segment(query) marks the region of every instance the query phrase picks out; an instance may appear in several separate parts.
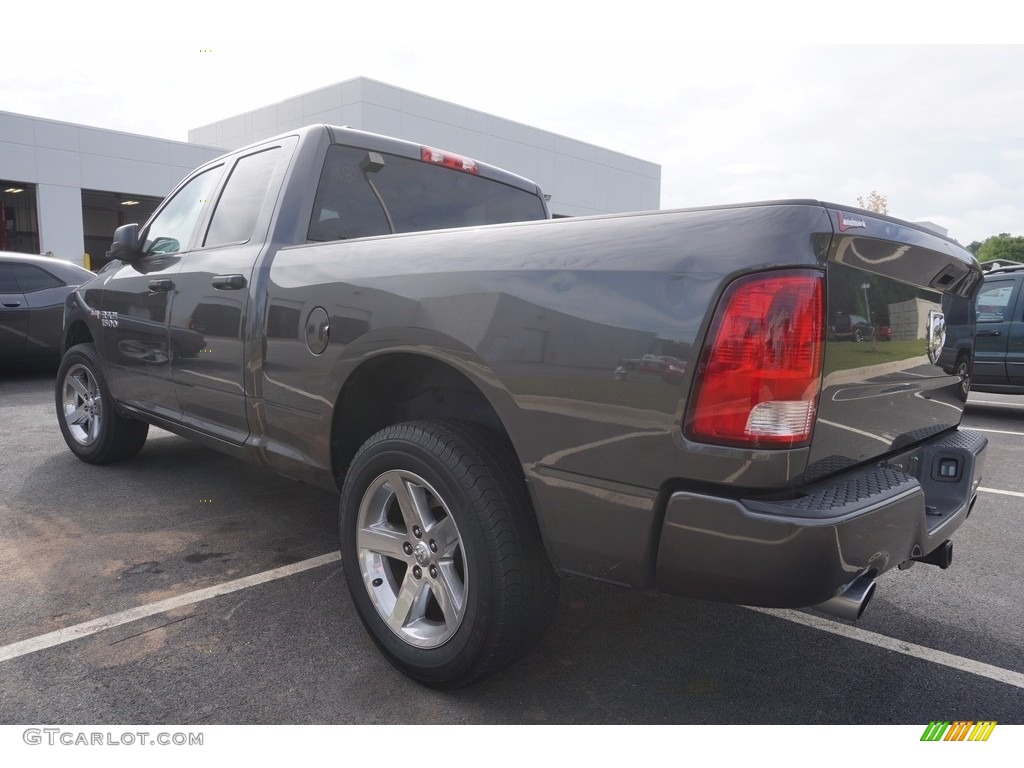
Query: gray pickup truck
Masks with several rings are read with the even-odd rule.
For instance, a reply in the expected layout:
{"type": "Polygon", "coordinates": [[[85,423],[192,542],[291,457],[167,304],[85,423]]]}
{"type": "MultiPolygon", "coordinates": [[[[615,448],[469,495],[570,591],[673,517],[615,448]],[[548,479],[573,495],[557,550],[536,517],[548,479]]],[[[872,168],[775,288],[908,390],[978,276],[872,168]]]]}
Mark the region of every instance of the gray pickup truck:
{"type": "Polygon", "coordinates": [[[65,308],[64,353],[55,392],[58,423],[71,451],[97,465],[134,456],[152,424],[286,475],[339,490],[343,571],[357,611],[375,643],[398,669],[432,687],[462,686],[517,660],[540,638],[556,606],[559,574],[577,574],[639,588],[749,605],[818,608],[850,619],[861,615],[882,572],[918,561],[948,567],[951,536],[971,512],[982,475],[985,437],[960,429],[965,373],[937,364],[944,345],[944,313],[970,307],[982,280],[973,256],[951,240],[898,220],[812,200],[551,220],[536,184],[461,156],[350,129],[316,125],[229,153],[187,177],[145,224],[118,228],[105,269],[70,295],[65,308]],[[854,344],[828,333],[836,314],[889,318],[892,341],[854,344]]]}

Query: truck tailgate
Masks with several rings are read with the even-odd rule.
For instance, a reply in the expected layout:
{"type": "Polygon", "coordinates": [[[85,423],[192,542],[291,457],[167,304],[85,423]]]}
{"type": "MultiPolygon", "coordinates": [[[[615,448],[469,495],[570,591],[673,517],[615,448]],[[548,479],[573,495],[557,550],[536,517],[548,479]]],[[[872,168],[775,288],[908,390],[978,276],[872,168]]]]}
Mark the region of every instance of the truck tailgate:
{"type": "Polygon", "coordinates": [[[959,424],[966,397],[963,379],[973,361],[974,323],[973,297],[980,285],[981,273],[968,252],[948,239],[884,218],[830,207],[829,212],[835,232],[827,259],[826,341],[822,387],[805,480],[812,481],[864,462],[898,452],[959,424]]]}

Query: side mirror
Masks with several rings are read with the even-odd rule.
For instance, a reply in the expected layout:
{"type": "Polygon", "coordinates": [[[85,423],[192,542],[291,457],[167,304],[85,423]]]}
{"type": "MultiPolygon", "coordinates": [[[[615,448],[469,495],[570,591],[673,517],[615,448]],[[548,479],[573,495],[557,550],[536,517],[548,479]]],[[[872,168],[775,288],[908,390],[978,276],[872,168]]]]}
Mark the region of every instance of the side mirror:
{"type": "Polygon", "coordinates": [[[138,238],[139,226],[136,222],[118,227],[115,231],[111,247],[106,255],[108,259],[115,259],[125,262],[129,262],[140,256],[140,252],[138,238]]]}

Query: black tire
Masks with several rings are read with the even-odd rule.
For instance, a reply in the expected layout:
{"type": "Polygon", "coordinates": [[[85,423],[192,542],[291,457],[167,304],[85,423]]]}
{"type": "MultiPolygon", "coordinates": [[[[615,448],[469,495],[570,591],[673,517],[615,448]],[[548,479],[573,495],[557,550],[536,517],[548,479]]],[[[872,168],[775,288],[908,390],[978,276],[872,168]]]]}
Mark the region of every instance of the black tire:
{"type": "Polygon", "coordinates": [[[958,394],[961,400],[966,402],[969,396],[971,379],[971,370],[970,357],[966,354],[961,354],[957,359],[954,370],[954,374],[960,377],[961,382],[958,394]]]}
{"type": "Polygon", "coordinates": [[[55,402],[58,420],[64,439],[71,451],[83,461],[94,464],[104,464],[128,459],[138,454],[146,441],[149,425],[120,415],[117,411],[98,360],[94,344],[88,343],[74,346],[65,353],[59,368],[55,385],[55,402]]]}
{"type": "Polygon", "coordinates": [[[854,342],[860,343],[864,340],[864,333],[859,329],[854,330],[854,342]]]}
{"type": "Polygon", "coordinates": [[[521,470],[509,446],[491,432],[470,422],[418,421],[390,426],[371,437],[359,450],[346,473],[340,507],[341,546],[344,576],[361,620],[379,649],[397,669],[423,684],[442,690],[463,686],[502,669],[527,654],[546,629],[557,603],[558,581],[544,551],[521,470]]]}

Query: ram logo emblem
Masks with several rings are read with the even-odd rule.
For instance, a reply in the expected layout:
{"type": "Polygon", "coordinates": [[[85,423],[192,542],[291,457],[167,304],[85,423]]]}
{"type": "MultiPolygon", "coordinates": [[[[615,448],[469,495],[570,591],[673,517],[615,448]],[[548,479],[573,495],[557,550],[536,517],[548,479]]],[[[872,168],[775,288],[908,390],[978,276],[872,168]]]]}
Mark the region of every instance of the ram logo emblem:
{"type": "Polygon", "coordinates": [[[944,315],[941,311],[931,310],[929,313],[927,323],[927,352],[929,360],[933,364],[937,364],[946,339],[946,331],[944,315]]]}

